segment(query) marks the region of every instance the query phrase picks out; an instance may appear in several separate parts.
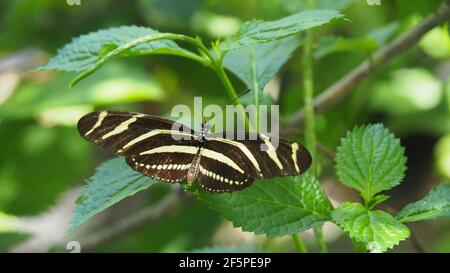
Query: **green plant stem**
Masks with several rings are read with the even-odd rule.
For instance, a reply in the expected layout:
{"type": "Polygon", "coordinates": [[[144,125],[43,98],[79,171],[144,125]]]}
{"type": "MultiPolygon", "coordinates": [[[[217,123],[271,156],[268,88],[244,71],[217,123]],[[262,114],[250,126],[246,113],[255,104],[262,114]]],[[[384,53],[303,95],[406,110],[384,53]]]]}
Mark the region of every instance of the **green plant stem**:
{"type": "MultiPolygon", "coordinates": [[[[318,174],[317,149],[316,151],[317,143],[315,129],[315,117],[313,103],[314,92],[313,75],[313,59],[312,55],[313,35],[312,31],[310,30],[305,33],[305,40],[303,48],[303,60],[302,65],[304,75],[303,76],[304,107],[305,111],[305,143],[312,157],[311,171],[316,177],[318,174]]],[[[327,248],[323,236],[322,226],[314,228],[314,233],[317,247],[320,252],[327,252],[327,248]]],[[[309,9],[314,9],[314,0],[308,0],[309,9]]]]}
{"type": "MultiPolygon", "coordinates": [[[[305,41],[303,49],[303,73],[304,71],[303,80],[304,103],[305,115],[305,143],[312,157],[311,172],[316,176],[318,176],[317,160],[316,155],[317,155],[316,150],[317,143],[315,131],[315,125],[314,121],[315,117],[313,106],[314,87],[313,82],[313,68],[312,49],[313,35],[311,31],[306,31],[305,41]]],[[[317,247],[320,252],[327,252],[327,248],[323,236],[322,226],[314,228],[314,233],[317,247]]]]}
{"type": "Polygon", "coordinates": [[[312,157],[312,164],[310,169],[313,174],[317,175],[316,141],[314,117],[313,100],[314,87],[313,84],[313,78],[312,47],[313,36],[310,30],[306,32],[304,47],[303,45],[303,61],[302,65],[304,75],[303,76],[304,107],[305,109],[305,139],[306,145],[312,157]]]}
{"type": "MultiPolygon", "coordinates": [[[[250,123],[246,114],[243,106],[239,99],[237,94],[222,65],[221,61],[215,63],[214,68],[214,69],[222,82],[226,90],[229,97],[233,100],[235,105],[238,107],[241,119],[241,120],[245,126],[247,128],[251,131],[253,131],[253,127],[250,123]]],[[[220,59],[223,57],[219,57],[220,59]]]]}
{"type": "Polygon", "coordinates": [[[250,52],[251,62],[251,71],[252,83],[254,98],[254,104],[256,109],[255,127],[258,132],[259,130],[259,118],[260,120],[259,113],[259,85],[257,79],[257,72],[256,65],[254,48],[251,48],[250,52]]]}
{"type": "Polygon", "coordinates": [[[292,235],[292,236],[298,251],[301,253],[306,253],[308,252],[306,246],[303,241],[300,235],[299,234],[296,234],[292,235]]]}

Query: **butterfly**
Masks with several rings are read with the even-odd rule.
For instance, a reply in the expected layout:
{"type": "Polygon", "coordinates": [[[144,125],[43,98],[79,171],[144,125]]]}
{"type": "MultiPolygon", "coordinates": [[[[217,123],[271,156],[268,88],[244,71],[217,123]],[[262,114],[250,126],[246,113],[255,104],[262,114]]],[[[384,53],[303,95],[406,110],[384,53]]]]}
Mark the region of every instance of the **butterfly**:
{"type": "Polygon", "coordinates": [[[255,179],[266,179],[285,176],[297,176],[306,171],[311,165],[311,156],[305,147],[298,143],[282,138],[275,138],[259,133],[244,133],[244,140],[236,140],[239,132],[231,133],[232,137],[224,138],[222,133],[212,134],[207,123],[202,124],[202,129],[198,132],[182,124],[155,116],[138,113],[113,111],[90,112],[78,121],[78,129],[81,136],[91,142],[111,151],[120,156],[124,156],[128,165],[133,169],[144,175],[169,183],[178,183],[187,180],[190,187],[196,180],[204,190],[220,193],[241,190],[251,185],[255,179]],[[272,143],[278,143],[277,148],[272,143]]]}

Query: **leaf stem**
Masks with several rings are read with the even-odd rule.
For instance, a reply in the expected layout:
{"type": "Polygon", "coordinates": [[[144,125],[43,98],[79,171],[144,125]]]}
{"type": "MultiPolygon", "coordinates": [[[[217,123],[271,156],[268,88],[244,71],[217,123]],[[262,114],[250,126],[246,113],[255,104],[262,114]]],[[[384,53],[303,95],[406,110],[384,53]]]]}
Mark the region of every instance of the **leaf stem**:
{"type": "Polygon", "coordinates": [[[293,235],[292,236],[294,241],[297,249],[300,253],[307,253],[308,251],[305,244],[304,243],[300,235],[298,233],[293,235]]]}
{"type": "Polygon", "coordinates": [[[313,103],[313,92],[314,94],[313,78],[312,47],[313,36],[310,30],[306,32],[304,47],[303,45],[303,61],[302,66],[304,75],[303,76],[304,107],[305,111],[305,139],[306,145],[312,157],[311,173],[317,175],[316,141],[315,126],[314,120],[315,116],[312,101],[313,103]]]}
{"type": "MultiPolygon", "coordinates": [[[[319,168],[318,170],[317,151],[317,143],[315,129],[315,116],[313,104],[314,91],[313,74],[313,58],[312,54],[313,38],[313,34],[311,30],[307,30],[305,36],[305,40],[303,48],[303,59],[302,66],[304,75],[303,76],[304,107],[305,111],[305,143],[312,157],[311,172],[316,176],[318,176],[319,168]]],[[[317,246],[320,252],[327,252],[327,248],[323,236],[322,226],[314,228],[314,233],[317,246]]],[[[309,9],[314,9],[314,0],[308,0],[308,5],[309,9]]]]}
{"type": "Polygon", "coordinates": [[[227,74],[224,69],[222,61],[226,53],[220,50],[219,44],[213,44],[213,48],[217,56],[215,57],[217,58],[212,67],[219,77],[223,84],[226,90],[229,97],[234,101],[234,105],[238,107],[241,119],[245,127],[249,129],[250,131],[254,131],[252,124],[250,124],[248,117],[245,112],[244,108],[241,102],[238,98],[238,95],[235,90],[227,74]]]}
{"type": "Polygon", "coordinates": [[[243,106],[239,99],[237,94],[222,65],[218,64],[214,66],[214,69],[217,74],[222,82],[226,90],[228,95],[234,102],[234,103],[238,108],[240,115],[241,120],[246,128],[252,128],[252,125],[248,122],[248,118],[246,114],[243,106]]]}
{"type": "MultiPolygon", "coordinates": [[[[306,31],[305,41],[303,49],[303,62],[302,64],[304,73],[303,78],[304,105],[305,113],[305,143],[312,157],[311,171],[316,177],[318,174],[316,151],[316,139],[314,118],[313,99],[314,88],[313,83],[313,71],[312,49],[313,35],[311,31],[306,31]]],[[[317,246],[320,252],[326,252],[327,250],[326,245],[323,239],[323,235],[322,226],[314,228],[314,233],[317,246]]]]}
{"type": "Polygon", "coordinates": [[[251,66],[251,71],[252,83],[254,98],[254,103],[256,110],[256,114],[255,112],[256,117],[255,122],[255,127],[258,132],[259,130],[259,92],[260,92],[258,83],[257,78],[257,73],[255,55],[254,49],[253,46],[250,50],[251,66]]]}

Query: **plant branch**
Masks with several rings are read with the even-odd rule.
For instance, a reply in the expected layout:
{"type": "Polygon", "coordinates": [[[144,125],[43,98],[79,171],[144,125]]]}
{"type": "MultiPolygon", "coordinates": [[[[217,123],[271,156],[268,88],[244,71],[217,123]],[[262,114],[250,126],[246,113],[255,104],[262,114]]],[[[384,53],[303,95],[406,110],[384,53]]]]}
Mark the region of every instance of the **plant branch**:
{"type": "MultiPolygon", "coordinates": [[[[436,11],[428,16],[413,28],[401,35],[388,45],[380,49],[374,53],[372,60],[366,60],[315,98],[313,102],[314,110],[317,113],[323,112],[327,108],[338,101],[354,89],[359,83],[373,74],[373,72],[417,43],[423,35],[435,27],[445,22],[450,19],[450,0],[446,0],[436,11]]],[[[307,109],[302,109],[293,116],[289,122],[292,127],[301,123],[305,120],[305,116],[307,109]]]]}

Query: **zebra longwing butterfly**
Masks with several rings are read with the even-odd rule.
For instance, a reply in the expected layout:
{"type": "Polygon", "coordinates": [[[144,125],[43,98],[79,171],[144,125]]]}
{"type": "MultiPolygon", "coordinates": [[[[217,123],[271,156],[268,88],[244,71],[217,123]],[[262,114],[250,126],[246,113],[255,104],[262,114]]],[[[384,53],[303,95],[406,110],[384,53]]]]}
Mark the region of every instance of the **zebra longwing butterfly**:
{"type": "Polygon", "coordinates": [[[113,151],[118,155],[124,156],[128,165],[135,170],[147,176],[169,183],[177,183],[187,179],[190,186],[196,179],[202,188],[211,192],[229,192],[243,189],[251,185],[255,179],[259,179],[298,175],[306,171],[311,163],[311,157],[308,151],[301,145],[279,137],[277,150],[271,143],[271,138],[265,135],[245,133],[245,140],[233,140],[226,138],[221,138],[222,134],[210,134],[208,126],[202,126],[201,132],[197,132],[181,124],[158,117],[136,113],[113,111],[91,112],[83,117],[78,121],[78,130],[84,138],[102,147],[113,151]],[[266,144],[268,149],[262,152],[260,144],[266,144]]]}

